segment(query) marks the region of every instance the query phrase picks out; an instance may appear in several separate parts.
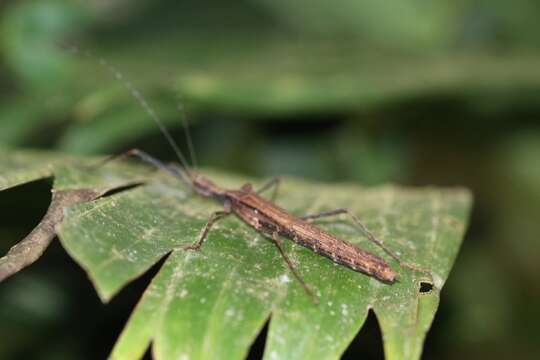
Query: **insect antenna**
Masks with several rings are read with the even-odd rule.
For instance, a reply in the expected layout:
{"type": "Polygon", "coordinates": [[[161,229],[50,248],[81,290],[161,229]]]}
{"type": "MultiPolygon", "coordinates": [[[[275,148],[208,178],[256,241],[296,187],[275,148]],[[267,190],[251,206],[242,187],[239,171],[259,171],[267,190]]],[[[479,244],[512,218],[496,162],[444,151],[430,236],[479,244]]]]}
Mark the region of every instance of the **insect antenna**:
{"type": "Polygon", "coordinates": [[[197,172],[198,167],[196,155],[192,139],[189,128],[188,120],[183,103],[181,96],[180,98],[177,107],[183,126],[189,153],[190,153],[190,159],[193,167],[197,172]]]}
{"type": "MultiPolygon", "coordinates": [[[[96,57],[87,51],[81,52],[77,46],[69,46],[69,50],[77,54],[81,54],[87,57],[95,60],[119,81],[128,91],[131,95],[143,109],[156,125],[171,147],[179,161],[182,169],[179,173],[184,181],[191,187],[193,175],[188,162],[174,139],[156,112],[142,94],[133,84],[130,80],[125,77],[123,73],[105,59],[100,57],[96,57]]],[[[192,163],[195,158],[193,151],[193,146],[187,124],[187,120],[181,102],[178,107],[184,127],[189,150],[191,155],[192,163]]]]}

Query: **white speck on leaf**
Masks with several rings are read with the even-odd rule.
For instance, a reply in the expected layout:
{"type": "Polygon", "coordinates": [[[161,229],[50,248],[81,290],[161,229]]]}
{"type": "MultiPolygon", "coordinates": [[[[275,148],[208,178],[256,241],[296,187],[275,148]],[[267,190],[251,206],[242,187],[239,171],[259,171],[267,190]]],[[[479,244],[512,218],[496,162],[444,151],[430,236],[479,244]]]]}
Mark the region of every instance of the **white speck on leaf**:
{"type": "Polygon", "coordinates": [[[282,284],[286,284],[291,282],[291,280],[287,274],[282,274],[284,275],[281,275],[279,279],[282,284]]]}
{"type": "Polygon", "coordinates": [[[437,274],[432,272],[431,274],[432,276],[433,282],[434,287],[438,289],[441,289],[444,284],[444,279],[440,276],[437,274]]]}

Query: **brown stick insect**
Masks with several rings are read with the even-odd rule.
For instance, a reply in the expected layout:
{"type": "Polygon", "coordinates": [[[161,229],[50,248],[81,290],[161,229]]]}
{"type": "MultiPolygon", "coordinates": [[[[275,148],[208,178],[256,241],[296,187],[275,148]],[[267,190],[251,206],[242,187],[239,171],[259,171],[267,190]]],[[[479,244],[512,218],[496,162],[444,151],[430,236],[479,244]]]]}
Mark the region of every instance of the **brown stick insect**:
{"type": "MultiPolygon", "coordinates": [[[[250,183],[245,184],[239,189],[225,189],[190,167],[176,143],[155,112],[142,95],[118,70],[103,59],[100,59],[100,64],[108,69],[129,91],[159,128],[180,161],[180,165],[168,165],[138,149],[132,149],[122,154],[109,157],[97,166],[101,166],[113,160],[129,157],[135,157],[180,180],[190,189],[201,196],[215,200],[223,205],[223,209],[212,214],[201,232],[199,239],[194,244],[184,247],[185,250],[199,250],[206,239],[213,225],[218,221],[229,215],[233,214],[274,242],[291,271],[308,294],[317,302],[318,299],[299,273],[284,249],[281,237],[285,237],[313,251],[353,270],[373,277],[385,283],[392,284],[397,280],[398,275],[384,259],[343,240],[312,223],[317,219],[347,213],[357,228],[372,242],[382,249],[402,266],[418,270],[415,266],[401,263],[399,257],[385,247],[381,241],[374,237],[371,233],[352,212],[345,208],[299,217],[293,215],[273,202],[281,181],[279,177],[274,178],[258,189],[254,189],[250,183]],[[260,195],[273,188],[275,190],[271,202],[260,195]]],[[[191,162],[196,166],[192,143],[183,108],[179,107],[184,125],[188,147],[191,155],[191,162]]]]}

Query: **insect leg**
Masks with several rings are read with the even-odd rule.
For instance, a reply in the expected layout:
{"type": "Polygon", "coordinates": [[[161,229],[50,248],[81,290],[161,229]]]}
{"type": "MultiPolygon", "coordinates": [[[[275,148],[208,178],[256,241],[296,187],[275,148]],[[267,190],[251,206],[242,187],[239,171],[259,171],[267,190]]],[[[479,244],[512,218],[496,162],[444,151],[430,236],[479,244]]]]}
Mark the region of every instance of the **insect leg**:
{"type": "Polygon", "coordinates": [[[279,177],[274,177],[262,186],[257,190],[256,191],[257,194],[260,194],[271,188],[274,188],[273,193],[271,198],[273,202],[274,201],[277,195],[281,182],[281,178],[279,177]]]}
{"type": "Polygon", "coordinates": [[[208,221],[203,229],[199,238],[195,244],[188,245],[183,247],[184,250],[199,250],[207,237],[210,230],[213,225],[219,220],[225,217],[231,213],[229,208],[224,211],[217,211],[213,213],[210,217],[208,221]]]}
{"type": "Polygon", "coordinates": [[[135,157],[148,164],[158,169],[167,173],[172,176],[181,180],[187,183],[190,188],[192,186],[190,181],[182,171],[175,167],[167,165],[155,158],[145,152],[135,148],[123,153],[115,155],[112,155],[95,165],[91,166],[93,168],[99,168],[113,161],[121,160],[130,157],[135,157]]]}
{"type": "Polygon", "coordinates": [[[322,212],[317,214],[313,214],[301,217],[301,219],[309,221],[325,217],[333,216],[343,214],[348,214],[352,219],[356,228],[360,230],[364,234],[368,240],[372,242],[382,249],[382,250],[396,261],[402,267],[408,268],[416,271],[423,272],[428,272],[428,270],[419,267],[415,265],[402,262],[399,256],[384,245],[383,242],[376,238],[360,220],[357,216],[356,216],[349,210],[345,208],[341,208],[333,210],[322,212]]]}
{"type": "Polygon", "coordinates": [[[313,291],[307,284],[302,277],[298,272],[290,259],[286,253],[283,247],[282,241],[279,237],[279,235],[276,231],[272,235],[272,239],[273,239],[280,252],[280,253],[285,260],[288,266],[293,274],[310,297],[311,296],[316,305],[320,302],[317,296],[313,291]]]}
{"type": "Polygon", "coordinates": [[[341,208],[339,209],[322,212],[321,213],[308,215],[301,217],[301,219],[309,221],[320,218],[325,217],[333,216],[345,213],[348,213],[348,209],[341,208]]]}

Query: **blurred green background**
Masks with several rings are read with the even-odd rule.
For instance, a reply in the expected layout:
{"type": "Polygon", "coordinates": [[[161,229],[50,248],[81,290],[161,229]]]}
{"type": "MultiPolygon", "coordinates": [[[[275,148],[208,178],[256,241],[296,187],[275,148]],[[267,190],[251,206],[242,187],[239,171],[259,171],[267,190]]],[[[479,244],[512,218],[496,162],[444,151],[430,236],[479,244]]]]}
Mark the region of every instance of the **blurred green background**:
{"type": "MultiPolygon", "coordinates": [[[[540,240],[540,5],[539,1],[405,0],[374,1],[270,0],[208,1],[93,0],[77,1],[40,0],[0,2],[0,148],[39,148],[79,154],[117,153],[135,146],[166,160],[174,160],[171,151],[145,112],[106,68],[99,64],[101,58],[114,65],[143,93],[181,143],[184,137],[180,114],[187,112],[200,165],[253,176],[292,175],[329,182],[345,181],[373,185],[390,182],[416,186],[434,185],[465,185],[474,191],[475,204],[467,237],[443,293],[440,308],[426,342],[424,359],[510,358],[537,359],[540,355],[540,240]]],[[[151,274],[130,285],[108,306],[101,305],[83,271],[55,243],[36,265],[0,285],[0,359],[83,359],[105,358],[151,274]]],[[[0,193],[0,250],[2,254],[36,225],[48,206],[50,181],[40,181],[0,193]]],[[[373,316],[348,350],[344,358],[382,358],[382,344],[373,316]]],[[[264,332],[253,347],[251,357],[258,358],[264,344],[264,332]]]]}

